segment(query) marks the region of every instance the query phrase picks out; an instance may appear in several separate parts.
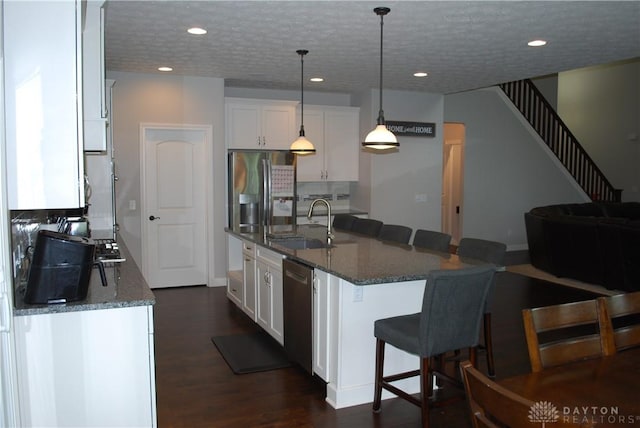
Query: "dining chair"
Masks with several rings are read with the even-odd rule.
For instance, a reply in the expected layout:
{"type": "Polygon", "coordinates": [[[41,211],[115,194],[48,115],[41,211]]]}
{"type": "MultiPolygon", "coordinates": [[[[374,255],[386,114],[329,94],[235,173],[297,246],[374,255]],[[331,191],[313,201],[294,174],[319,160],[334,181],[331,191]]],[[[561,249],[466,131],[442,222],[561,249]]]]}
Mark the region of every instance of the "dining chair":
{"type": "Polygon", "coordinates": [[[475,348],[478,343],[481,320],[485,302],[495,271],[495,266],[487,265],[457,270],[437,270],[430,273],[427,278],[424,291],[421,312],[417,313],[376,320],[374,324],[374,335],[376,339],[376,354],[373,411],[378,413],[381,408],[382,388],[421,408],[422,427],[429,427],[429,407],[440,403],[429,400],[433,387],[433,378],[436,376],[446,382],[456,384],[455,379],[436,370],[433,357],[441,355],[452,350],[468,348],[471,361],[475,364],[476,358],[475,348]],[[385,376],[383,372],[385,347],[387,343],[403,351],[420,357],[420,369],[385,376]],[[397,387],[392,382],[420,375],[420,397],[418,398],[397,387]]]}
{"type": "Polygon", "coordinates": [[[380,229],[378,235],[378,239],[385,241],[395,242],[403,244],[408,244],[410,239],[413,232],[412,228],[407,226],[399,225],[383,224],[380,229]]]}
{"type": "Polygon", "coordinates": [[[473,428],[530,428],[541,422],[554,423],[548,426],[567,428],[584,428],[594,426],[590,421],[576,423],[564,420],[552,411],[543,411],[537,414],[535,410],[537,403],[522,396],[500,385],[475,368],[471,362],[467,360],[460,363],[460,368],[470,412],[470,416],[473,428]]]}
{"type": "Polygon", "coordinates": [[[477,370],[470,361],[461,362],[460,367],[470,412],[473,428],[499,428],[498,423],[512,428],[531,427],[531,422],[528,417],[529,411],[535,403],[501,386],[477,370]]]}
{"type": "Polygon", "coordinates": [[[605,297],[600,297],[597,299],[600,323],[600,331],[605,340],[605,355],[612,355],[621,350],[640,346],[640,292],[628,293],[605,297]]]}
{"type": "Polygon", "coordinates": [[[599,332],[599,316],[596,299],[535,308],[522,309],[525,333],[532,372],[538,372],[546,368],[584,359],[604,356],[605,345],[604,338],[599,332]]]}
{"type": "Polygon", "coordinates": [[[336,229],[347,230],[347,231],[351,230],[354,223],[357,217],[353,215],[349,214],[335,214],[332,224],[333,228],[336,229]]]}
{"type": "Polygon", "coordinates": [[[414,236],[412,244],[413,246],[448,253],[450,244],[452,238],[450,234],[441,232],[422,229],[417,229],[414,236]]]}
{"type": "MultiPolygon", "coordinates": [[[[503,266],[506,252],[506,245],[502,242],[473,238],[465,237],[460,240],[457,250],[458,257],[466,257],[492,263],[498,267],[503,266]]],[[[492,323],[492,315],[490,309],[491,293],[490,293],[483,317],[483,348],[485,349],[488,369],[488,373],[491,377],[495,377],[495,364],[493,352],[492,323]]]]}
{"type": "Polygon", "coordinates": [[[374,219],[362,218],[356,218],[352,227],[351,231],[363,234],[370,236],[375,237],[377,236],[383,224],[383,222],[374,219]]]}

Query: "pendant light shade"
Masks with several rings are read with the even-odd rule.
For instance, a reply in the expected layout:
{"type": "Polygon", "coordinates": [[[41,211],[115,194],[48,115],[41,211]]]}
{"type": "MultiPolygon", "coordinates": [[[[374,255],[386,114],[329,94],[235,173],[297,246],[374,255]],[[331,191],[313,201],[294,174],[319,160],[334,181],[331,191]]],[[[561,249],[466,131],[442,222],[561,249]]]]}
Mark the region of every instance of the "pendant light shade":
{"type": "Polygon", "coordinates": [[[301,117],[300,115],[301,124],[299,133],[299,137],[291,144],[290,148],[290,152],[300,155],[314,154],[316,151],[314,146],[305,136],[303,121],[304,113],[304,100],[303,83],[304,79],[303,75],[304,57],[308,52],[308,50],[297,50],[298,55],[300,56],[301,64],[301,117]]]}
{"type": "Polygon", "coordinates": [[[394,148],[399,146],[396,136],[390,131],[386,127],[382,105],[383,73],[383,17],[390,12],[390,9],[385,7],[378,7],[373,10],[380,18],[380,84],[379,93],[380,99],[379,114],[377,120],[377,126],[366,136],[365,141],[361,143],[365,147],[376,149],[385,149],[394,148]]]}

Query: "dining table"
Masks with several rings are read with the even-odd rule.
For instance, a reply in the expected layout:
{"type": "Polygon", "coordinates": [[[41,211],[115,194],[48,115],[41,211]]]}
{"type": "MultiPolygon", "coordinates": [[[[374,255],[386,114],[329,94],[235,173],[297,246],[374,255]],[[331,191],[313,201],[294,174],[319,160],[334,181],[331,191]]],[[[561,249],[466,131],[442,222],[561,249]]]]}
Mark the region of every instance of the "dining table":
{"type": "Polygon", "coordinates": [[[623,427],[640,426],[640,347],[617,352],[613,355],[578,361],[544,369],[538,372],[532,372],[502,379],[498,383],[510,390],[534,402],[534,406],[555,411],[556,420],[599,427],[623,427]]]}

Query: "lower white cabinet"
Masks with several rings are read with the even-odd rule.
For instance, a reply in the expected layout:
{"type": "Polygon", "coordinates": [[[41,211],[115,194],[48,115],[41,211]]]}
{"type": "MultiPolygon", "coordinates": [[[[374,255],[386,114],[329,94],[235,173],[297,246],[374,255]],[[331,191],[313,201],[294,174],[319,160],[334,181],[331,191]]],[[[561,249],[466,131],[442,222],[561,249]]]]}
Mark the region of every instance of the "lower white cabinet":
{"type": "Polygon", "coordinates": [[[260,246],[256,247],[256,276],[257,298],[257,323],[275,339],[281,344],[284,344],[284,328],[283,295],[282,255],[260,246]]]}
{"type": "Polygon", "coordinates": [[[242,291],[243,295],[242,300],[242,308],[245,313],[255,321],[256,321],[256,302],[257,298],[256,279],[256,245],[252,243],[243,241],[243,263],[243,287],[242,291]]]}
{"type": "Polygon", "coordinates": [[[153,332],[153,306],[132,307],[22,316],[14,316],[21,420],[24,426],[141,427],[153,427],[157,425],[156,414],[153,332]]]}

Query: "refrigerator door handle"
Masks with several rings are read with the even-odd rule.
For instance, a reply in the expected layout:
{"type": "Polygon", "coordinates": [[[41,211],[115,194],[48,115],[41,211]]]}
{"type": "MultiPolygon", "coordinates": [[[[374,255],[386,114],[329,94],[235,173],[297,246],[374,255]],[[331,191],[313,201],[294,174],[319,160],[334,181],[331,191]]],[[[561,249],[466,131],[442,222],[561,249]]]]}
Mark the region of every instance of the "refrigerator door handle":
{"type": "Polygon", "coordinates": [[[262,159],[263,166],[262,170],[263,176],[262,185],[263,183],[263,199],[264,215],[263,224],[268,227],[271,222],[271,161],[268,159],[262,159]]]}

